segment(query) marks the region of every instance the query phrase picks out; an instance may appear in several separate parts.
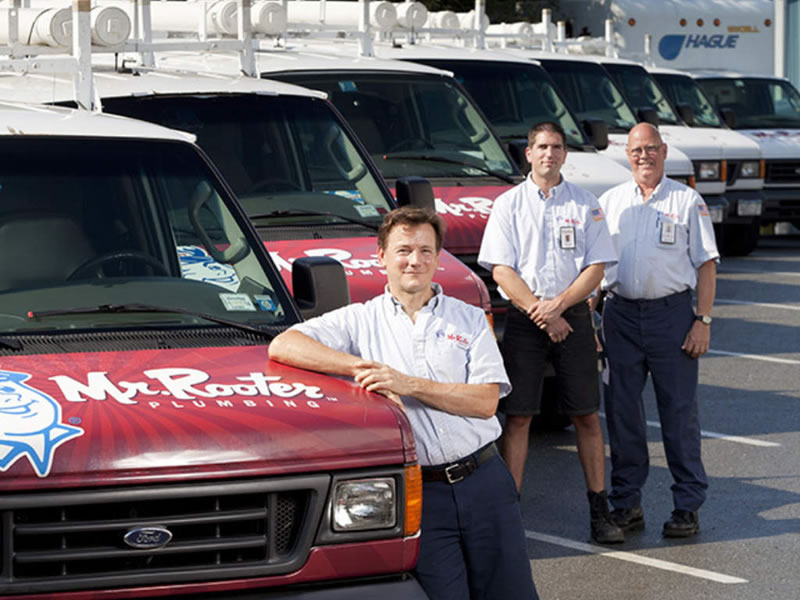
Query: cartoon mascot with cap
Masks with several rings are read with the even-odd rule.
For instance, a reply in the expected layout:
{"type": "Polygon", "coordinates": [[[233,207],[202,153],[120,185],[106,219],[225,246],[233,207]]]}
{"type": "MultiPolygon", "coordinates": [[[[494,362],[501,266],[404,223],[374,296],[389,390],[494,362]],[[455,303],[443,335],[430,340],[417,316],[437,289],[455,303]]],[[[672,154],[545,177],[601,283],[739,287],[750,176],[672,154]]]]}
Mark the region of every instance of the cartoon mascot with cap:
{"type": "Polygon", "coordinates": [[[38,390],[22,383],[30,378],[30,374],[0,370],[0,471],[6,471],[21,457],[26,456],[39,477],[44,477],[49,474],[55,449],[70,439],[83,435],[84,430],[61,422],[61,407],[54,399],[38,390]]]}

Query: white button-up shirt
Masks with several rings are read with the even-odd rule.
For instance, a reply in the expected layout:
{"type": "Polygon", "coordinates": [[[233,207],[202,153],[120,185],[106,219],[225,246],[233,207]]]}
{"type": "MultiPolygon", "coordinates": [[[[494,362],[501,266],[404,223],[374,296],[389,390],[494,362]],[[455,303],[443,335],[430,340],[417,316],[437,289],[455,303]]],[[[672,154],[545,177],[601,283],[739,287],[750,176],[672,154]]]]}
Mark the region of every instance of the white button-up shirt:
{"type": "MultiPolygon", "coordinates": [[[[443,294],[439,285],[434,283],[435,296],[416,314],[416,322],[412,321],[389,291],[364,303],[354,303],[291,327],[333,349],[383,363],[405,374],[444,383],[499,384],[500,397],[507,395],[511,388],[497,344],[483,312],[478,308],[443,294]]],[[[500,436],[501,428],[496,416],[486,419],[454,415],[428,406],[412,397],[402,397],[414,433],[420,464],[425,466],[449,463],[467,456],[500,436]]]]}
{"type": "Polygon", "coordinates": [[[654,299],[696,288],[697,270],[706,261],[719,258],[710,216],[705,202],[695,190],[664,176],[646,203],[638,186],[634,180],[616,186],[602,195],[600,200],[619,259],[616,265],[606,270],[602,288],[630,299],[654,299]]]}
{"type": "MultiPolygon", "coordinates": [[[[478,259],[478,264],[491,271],[496,264],[512,267],[539,299],[552,299],[566,290],[587,266],[598,263],[613,264],[617,259],[600,205],[592,194],[564,180],[550,190],[550,196],[546,197],[529,176],[520,184],[498,197],[495,201],[485,229],[478,259]]],[[[499,289],[502,296],[508,299],[507,293],[499,289]]]]}

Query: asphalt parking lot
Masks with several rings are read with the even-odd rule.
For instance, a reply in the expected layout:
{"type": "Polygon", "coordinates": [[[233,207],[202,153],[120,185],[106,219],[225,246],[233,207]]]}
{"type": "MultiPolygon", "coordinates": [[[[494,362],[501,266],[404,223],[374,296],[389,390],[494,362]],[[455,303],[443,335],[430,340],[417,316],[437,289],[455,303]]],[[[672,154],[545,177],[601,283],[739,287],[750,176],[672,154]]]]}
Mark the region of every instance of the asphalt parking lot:
{"type": "Polygon", "coordinates": [[[710,483],[708,500],[700,512],[701,534],[687,540],[664,539],[660,528],[671,512],[670,476],[666,466],[651,386],[646,389],[651,464],[650,475],[644,491],[645,531],[629,533],[624,545],[598,546],[589,539],[588,507],[572,429],[533,434],[522,493],[522,506],[533,573],[542,600],[646,600],[667,599],[756,600],[768,599],[797,600],[800,596],[800,236],[763,238],[750,257],[724,259],[719,269],[710,352],[701,359],[699,390],[704,460],[710,483]]]}

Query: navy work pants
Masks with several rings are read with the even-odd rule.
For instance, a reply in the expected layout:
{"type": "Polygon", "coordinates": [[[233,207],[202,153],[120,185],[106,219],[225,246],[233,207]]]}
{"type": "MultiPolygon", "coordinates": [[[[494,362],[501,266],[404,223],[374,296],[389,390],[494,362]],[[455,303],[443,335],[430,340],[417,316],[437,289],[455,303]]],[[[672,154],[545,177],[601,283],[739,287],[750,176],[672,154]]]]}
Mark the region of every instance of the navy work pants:
{"type": "Polygon", "coordinates": [[[505,464],[499,456],[494,456],[464,479],[453,484],[443,481],[423,482],[422,529],[419,558],[415,573],[421,585],[432,600],[539,600],[533,582],[517,492],[513,479],[505,464]]]}
{"type": "Polygon", "coordinates": [[[608,372],[604,375],[605,405],[612,464],[610,500],[615,508],[631,508],[641,504],[641,490],[648,475],[649,459],[647,446],[646,423],[642,394],[648,373],[652,376],[666,457],[673,480],[672,488],[674,509],[696,511],[706,499],[707,479],[701,459],[701,443],[697,401],[698,361],[689,356],[680,348],[695,319],[689,291],[654,300],[630,300],[617,296],[609,296],[604,306],[602,330],[608,372]]]}

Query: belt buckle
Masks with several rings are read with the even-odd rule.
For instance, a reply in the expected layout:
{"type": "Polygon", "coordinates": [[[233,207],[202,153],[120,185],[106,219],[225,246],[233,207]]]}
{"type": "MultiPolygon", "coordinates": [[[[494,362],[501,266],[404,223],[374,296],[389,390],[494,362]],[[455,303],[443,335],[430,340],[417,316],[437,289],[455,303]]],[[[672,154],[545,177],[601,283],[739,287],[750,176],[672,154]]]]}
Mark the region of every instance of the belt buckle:
{"type": "Polygon", "coordinates": [[[449,466],[445,468],[445,473],[448,483],[453,484],[458,482],[464,479],[466,475],[456,475],[454,476],[450,473],[463,466],[457,463],[449,466]]]}

